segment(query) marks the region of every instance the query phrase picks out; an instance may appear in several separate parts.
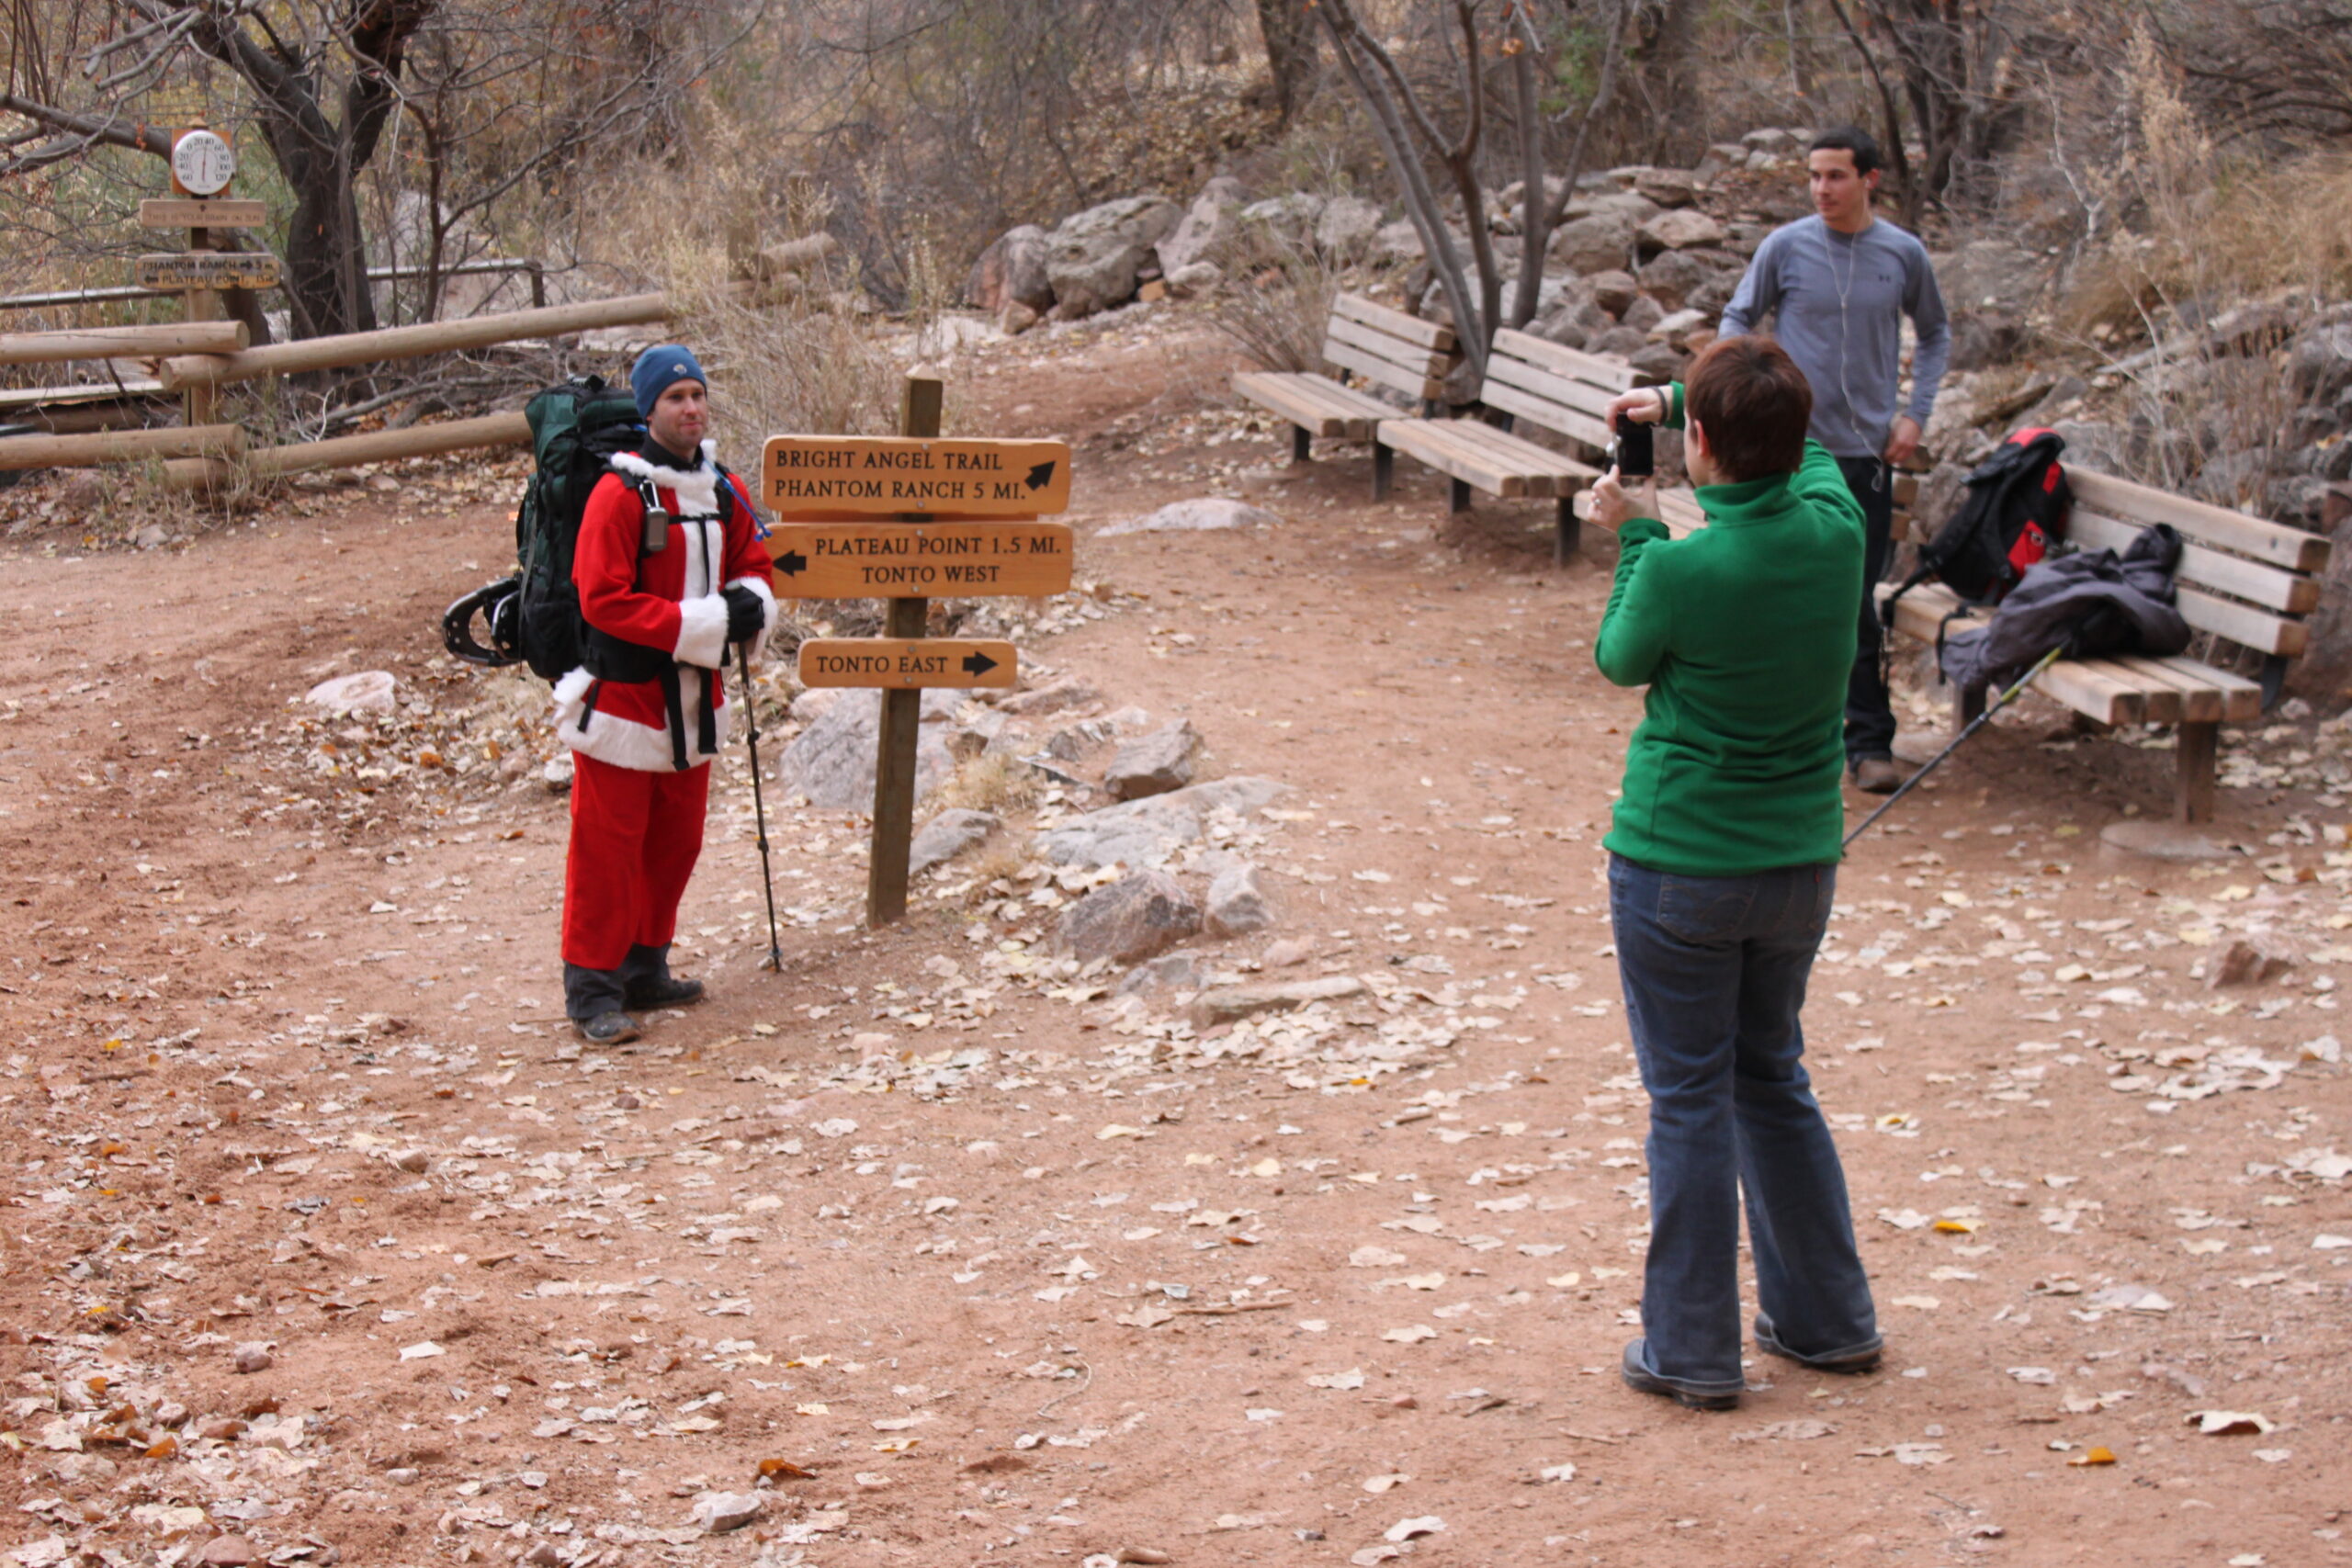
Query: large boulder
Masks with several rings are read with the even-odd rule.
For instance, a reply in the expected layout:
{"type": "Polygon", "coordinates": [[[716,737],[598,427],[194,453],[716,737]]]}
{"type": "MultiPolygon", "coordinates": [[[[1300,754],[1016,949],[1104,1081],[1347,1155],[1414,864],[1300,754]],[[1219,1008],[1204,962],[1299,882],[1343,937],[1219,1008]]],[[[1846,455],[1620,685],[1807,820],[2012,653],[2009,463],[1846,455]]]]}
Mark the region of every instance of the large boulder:
{"type": "Polygon", "coordinates": [[[1040,314],[1054,303],[1054,292],[1046,269],[1047,234],[1035,225],[1022,225],[1008,231],[989,245],[972,265],[963,288],[966,304],[994,313],[1001,313],[1015,302],[1040,314]]]}
{"type": "Polygon", "coordinates": [[[1120,744],[1102,779],[1105,790],[1116,800],[1126,801],[1170,793],[1192,783],[1202,737],[1188,719],[1181,719],[1172,724],[1120,744]]]}
{"type": "Polygon", "coordinates": [[[1578,273],[1595,273],[1627,267],[1634,251],[1637,225],[1634,220],[1621,212],[1598,213],[1559,226],[1546,244],[1550,262],[1578,273]]]}
{"type": "Polygon", "coordinates": [[[1661,208],[1672,209],[1695,205],[1704,183],[1689,171],[1651,167],[1642,170],[1634,182],[1634,191],[1661,208]]]}
{"type": "Polygon", "coordinates": [[[1288,786],[1263,777],[1229,777],[1114,806],[1069,818],[1038,835],[1038,848],[1048,863],[1091,868],[1117,863],[1132,866],[1162,864],[1175,851],[1203,839],[1209,818],[1221,810],[1246,817],[1289,792],[1288,786]]]}
{"type": "Polygon", "coordinates": [[[1000,817],[982,811],[957,808],[941,812],[914,835],[910,852],[910,875],[919,875],[976,848],[1002,825],[1000,817]]]}
{"type": "MultiPolygon", "coordinates": [[[[868,689],[830,691],[820,689],[802,694],[792,713],[808,726],[786,749],[777,764],[777,780],[784,788],[806,795],[812,805],[824,809],[871,810],[883,694],[868,689]]],[[[917,798],[943,783],[956,766],[949,744],[952,721],[966,701],[967,693],[929,689],[923,693],[918,731],[917,798]]]]}
{"type": "Polygon", "coordinates": [[[1097,529],[1096,538],[1144,533],[1219,531],[1275,525],[1283,521],[1278,513],[1229,498],[1205,497],[1170,502],[1141,516],[1119,520],[1097,529]]]}
{"type": "Polygon", "coordinates": [[[1203,916],[1199,906],[1183,886],[1163,871],[1136,871],[1087,895],[1062,913],[1054,942],[1059,952],[1083,964],[1102,960],[1126,965],[1155,956],[1201,931],[1203,916]]]}
{"type": "Polygon", "coordinates": [[[1084,316],[1125,303],[1135,295],[1139,271],[1147,261],[1158,262],[1156,246],[1175,230],[1183,214],[1173,203],[1158,196],[1138,196],[1105,203],[1066,219],[1048,238],[1045,263],[1057,313],[1067,319],[1084,316]]]}
{"type": "Polygon", "coordinates": [[[1159,242],[1156,248],[1163,275],[1172,279],[1181,270],[1200,262],[1220,263],[1236,230],[1238,211],[1246,200],[1246,190],[1239,180],[1230,175],[1218,175],[1209,180],[1168,236],[1159,242]]]}
{"type": "Polygon", "coordinates": [[[2288,382],[2298,397],[2311,404],[2333,404],[2352,388],[2352,324],[2333,324],[2312,329],[2292,342],[2287,356],[2288,382]]]}
{"type": "Polygon", "coordinates": [[[1638,244],[1645,253],[1687,249],[1698,246],[1720,246],[1727,236],[1722,223],[1697,209],[1685,208],[1663,211],[1643,222],[1637,232],[1638,244]]]}
{"type": "Polygon", "coordinates": [[[1720,270],[1702,259],[1702,253],[1669,249],[1663,251],[1643,265],[1638,275],[1639,288],[1669,311],[1684,309],[1693,296],[1720,270]]]}
{"type": "Polygon", "coordinates": [[[1380,206],[1351,195],[1329,197],[1317,218],[1314,231],[1316,246],[1324,255],[1343,261],[1354,260],[1368,252],[1382,228],[1383,213],[1380,206]]]}
{"type": "Polygon", "coordinates": [[[1248,862],[1235,862],[1217,874],[1211,883],[1207,899],[1206,928],[1213,936],[1227,938],[1262,930],[1274,923],[1275,911],[1258,868],[1248,862]]]}

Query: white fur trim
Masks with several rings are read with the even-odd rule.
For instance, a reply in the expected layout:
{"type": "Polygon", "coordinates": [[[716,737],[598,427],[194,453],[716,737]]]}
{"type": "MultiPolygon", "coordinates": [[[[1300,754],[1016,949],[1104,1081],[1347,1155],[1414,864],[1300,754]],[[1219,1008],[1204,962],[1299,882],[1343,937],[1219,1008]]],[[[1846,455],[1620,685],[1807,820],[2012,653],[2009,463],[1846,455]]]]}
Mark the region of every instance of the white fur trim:
{"type": "MultiPolygon", "coordinates": [[[[667,726],[649,726],[618,717],[601,707],[590,716],[584,734],[579,722],[586,691],[594,681],[583,669],[567,675],[557,690],[560,700],[576,677],[579,682],[559,712],[560,739],[575,751],[631,771],[666,773],[677,771],[667,726]]],[[[690,769],[708,761],[717,752],[699,752],[700,682],[690,677],[682,679],[682,703],[690,769]]],[[[731,710],[722,705],[715,714],[717,743],[722,750],[728,740],[731,710]]]]}
{"type": "Polygon", "coordinates": [[[684,600],[680,604],[681,626],[671,656],[680,662],[709,669],[722,668],[726,658],[729,611],[725,599],[715,592],[684,600]]]}
{"type": "Polygon", "coordinates": [[[595,680],[584,667],[577,667],[569,671],[555,683],[552,694],[555,712],[555,722],[560,729],[576,729],[586,694],[595,680]]]}
{"type": "Polygon", "coordinates": [[[730,580],[725,586],[729,587],[741,586],[750,589],[761,602],[763,608],[763,619],[760,631],[752,641],[749,652],[750,660],[755,664],[762,661],[767,643],[778,621],[779,610],[769,582],[763,576],[752,575],[730,580]]]}
{"type": "Polygon", "coordinates": [[[679,517],[715,516],[718,512],[718,485],[722,481],[715,464],[715,441],[704,442],[702,464],[695,471],[686,471],[651,462],[634,452],[614,454],[609,462],[614,469],[635,479],[646,480],[673,491],[679,517]]]}

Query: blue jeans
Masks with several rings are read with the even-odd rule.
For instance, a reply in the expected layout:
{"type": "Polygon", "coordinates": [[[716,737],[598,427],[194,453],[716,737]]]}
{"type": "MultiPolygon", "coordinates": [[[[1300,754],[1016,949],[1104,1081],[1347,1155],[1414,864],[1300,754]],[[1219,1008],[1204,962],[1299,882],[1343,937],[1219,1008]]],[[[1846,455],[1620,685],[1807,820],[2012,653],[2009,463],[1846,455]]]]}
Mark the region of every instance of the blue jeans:
{"type": "Polygon", "coordinates": [[[1804,1356],[1834,1357],[1878,1347],[1870,1288],[1859,1258],[1841,1164],[1803,1065],[1800,1015],[1810,970],[1833,904],[1836,866],[1805,864],[1745,876],[1713,878],[1668,874],[1612,855],[1610,867],[1611,908],[1628,1021],[1651,1109],[1647,1153],[1652,1224],[1642,1303],[1649,1370],[1696,1394],[1736,1393],[1743,1386],[1737,1274],[1738,1213],[1743,1187],[1760,1305],[1780,1343],[1804,1356]]]}

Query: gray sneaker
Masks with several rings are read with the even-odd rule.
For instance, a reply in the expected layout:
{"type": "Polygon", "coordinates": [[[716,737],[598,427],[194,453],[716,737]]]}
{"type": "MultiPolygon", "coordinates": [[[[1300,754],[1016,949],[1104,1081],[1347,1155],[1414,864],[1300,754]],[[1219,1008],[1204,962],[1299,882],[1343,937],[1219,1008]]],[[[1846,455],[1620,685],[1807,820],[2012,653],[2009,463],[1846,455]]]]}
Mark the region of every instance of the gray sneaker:
{"type": "Polygon", "coordinates": [[[1853,766],[1853,777],[1856,787],[1863,792],[1877,795],[1892,794],[1903,784],[1905,775],[1891,757],[1867,757],[1855,760],[1853,766]]]}
{"type": "Polygon", "coordinates": [[[590,1043],[603,1045],[622,1043],[637,1040],[640,1032],[634,1021],[625,1013],[616,1010],[601,1013],[586,1021],[577,1022],[576,1027],[583,1039],[590,1043]]]}

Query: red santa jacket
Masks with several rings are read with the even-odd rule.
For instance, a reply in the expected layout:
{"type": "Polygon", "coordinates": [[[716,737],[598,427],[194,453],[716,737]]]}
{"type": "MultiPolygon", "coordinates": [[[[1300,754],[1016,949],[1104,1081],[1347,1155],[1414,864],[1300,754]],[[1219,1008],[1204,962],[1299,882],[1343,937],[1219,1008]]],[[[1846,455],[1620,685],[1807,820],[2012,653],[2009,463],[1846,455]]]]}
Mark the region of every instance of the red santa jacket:
{"type": "Polygon", "coordinates": [[[640,771],[678,771],[705,764],[726,742],[723,671],[729,656],[727,604],[719,590],[741,583],[760,598],[765,613],[752,654],[756,660],[777,619],[767,557],[749,498],[739,479],[720,475],[707,440],[697,468],[684,472],[660,459],[668,456],[650,442],[641,452],[617,455],[586,502],[575,548],[573,574],[582,616],[592,629],[673,660],[677,701],[673,706],[667,677],[632,682],[601,679],[583,667],[560,680],[555,692],[560,733],[573,750],[611,764],[640,771]],[[650,553],[641,549],[646,490],[672,517],[665,547],[650,553]],[[723,481],[735,492],[722,517],[718,487],[723,481]]]}

